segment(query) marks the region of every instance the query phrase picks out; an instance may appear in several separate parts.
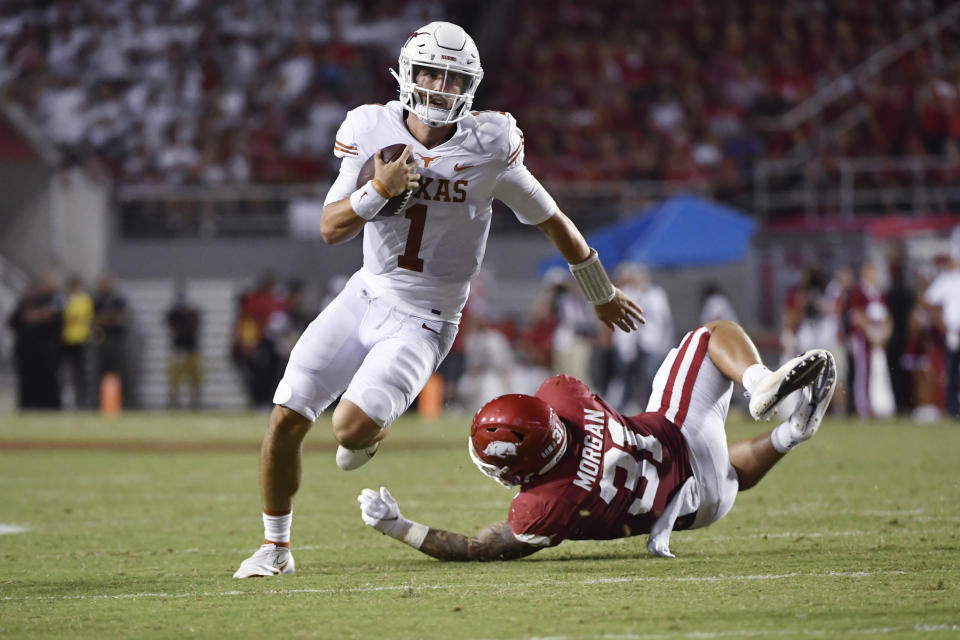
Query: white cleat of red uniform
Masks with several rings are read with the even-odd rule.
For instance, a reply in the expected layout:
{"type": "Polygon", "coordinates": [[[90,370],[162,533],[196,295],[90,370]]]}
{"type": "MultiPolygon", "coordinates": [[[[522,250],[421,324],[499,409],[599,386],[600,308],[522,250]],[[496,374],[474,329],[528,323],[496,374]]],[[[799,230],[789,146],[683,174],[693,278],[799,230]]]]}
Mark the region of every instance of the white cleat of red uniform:
{"type": "Polygon", "coordinates": [[[773,414],[774,408],[790,394],[812,383],[823,369],[832,356],[828,351],[821,349],[814,349],[792,359],[777,370],[772,372],[756,384],[750,395],[749,410],[752,417],[759,421],[768,420],[773,414]]]}

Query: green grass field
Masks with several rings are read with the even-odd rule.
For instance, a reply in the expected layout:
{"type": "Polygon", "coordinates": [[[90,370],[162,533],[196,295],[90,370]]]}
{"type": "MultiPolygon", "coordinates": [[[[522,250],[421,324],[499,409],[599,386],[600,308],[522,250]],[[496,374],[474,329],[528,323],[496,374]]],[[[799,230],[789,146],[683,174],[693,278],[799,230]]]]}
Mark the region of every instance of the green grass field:
{"type": "MultiPolygon", "coordinates": [[[[0,415],[0,532],[19,525],[28,531],[0,535],[0,638],[232,637],[319,638],[584,639],[791,637],[847,638],[960,637],[960,425],[828,421],[815,439],[792,452],[757,488],[742,494],[730,515],[710,528],[673,534],[674,561],[647,556],[644,536],[619,541],[567,543],[520,561],[476,565],[439,563],[362,525],[355,497],[363,487],[389,486],[406,516],[427,524],[470,533],[504,516],[512,494],[476,471],[466,454],[466,417],[452,417],[429,423],[403,418],[372,463],[350,474],[336,470],[328,422],[320,420],[307,441],[304,479],[294,517],[295,575],[259,580],[232,580],[233,569],[258,546],[261,534],[257,477],[257,449],[265,415],[129,414],[109,422],[92,415],[0,415]]],[[[763,427],[732,417],[730,439],[752,436],[763,427]]]]}

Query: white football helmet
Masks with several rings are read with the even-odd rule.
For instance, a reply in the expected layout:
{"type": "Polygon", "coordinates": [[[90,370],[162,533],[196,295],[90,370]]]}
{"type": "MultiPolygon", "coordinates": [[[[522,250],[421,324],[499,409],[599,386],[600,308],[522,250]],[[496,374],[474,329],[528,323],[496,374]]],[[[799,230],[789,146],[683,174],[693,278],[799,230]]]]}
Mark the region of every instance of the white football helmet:
{"type": "Polygon", "coordinates": [[[454,123],[464,118],[469,113],[476,90],[483,76],[478,50],[472,38],[459,26],[446,22],[432,22],[422,27],[410,36],[401,49],[398,62],[399,72],[390,70],[399,85],[399,98],[404,107],[415,114],[425,125],[432,127],[439,127],[454,123]],[[444,75],[440,91],[419,87],[415,81],[420,68],[432,69],[444,75]],[[461,92],[456,93],[445,91],[451,82],[460,82],[461,92]],[[434,103],[438,99],[451,107],[447,108],[434,103]]]}

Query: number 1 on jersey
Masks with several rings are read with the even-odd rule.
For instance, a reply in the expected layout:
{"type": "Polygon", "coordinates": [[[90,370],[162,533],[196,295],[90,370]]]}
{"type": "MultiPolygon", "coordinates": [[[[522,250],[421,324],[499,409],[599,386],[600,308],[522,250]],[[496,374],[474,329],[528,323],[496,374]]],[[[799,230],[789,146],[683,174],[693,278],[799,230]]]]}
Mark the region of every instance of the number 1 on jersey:
{"type": "Polygon", "coordinates": [[[427,206],[423,204],[416,204],[407,208],[404,213],[405,217],[410,220],[410,226],[405,247],[404,253],[398,256],[398,267],[417,272],[423,272],[424,261],[418,256],[423,236],[426,218],[427,206]]]}

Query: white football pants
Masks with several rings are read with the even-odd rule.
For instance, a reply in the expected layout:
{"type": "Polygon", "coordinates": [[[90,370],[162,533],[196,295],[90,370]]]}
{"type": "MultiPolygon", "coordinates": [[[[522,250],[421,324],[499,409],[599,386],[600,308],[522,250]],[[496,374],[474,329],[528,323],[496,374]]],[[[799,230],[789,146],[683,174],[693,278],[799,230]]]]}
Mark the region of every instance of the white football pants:
{"type": "Polygon", "coordinates": [[[739,486],[735,469],[730,463],[725,430],[725,423],[732,395],[733,383],[720,372],[710,359],[707,350],[710,334],[706,328],[702,327],[687,334],[678,346],[670,351],[656,373],[652,392],[646,411],[660,413],[679,427],[689,449],[691,465],[699,496],[699,507],[692,528],[702,527],[720,519],[730,511],[736,498],[739,486]]]}
{"type": "Polygon", "coordinates": [[[386,298],[373,296],[359,272],[352,276],[342,291],[308,326],[293,349],[283,377],[274,395],[274,403],[291,409],[313,421],[342,394],[382,427],[392,422],[407,410],[450,349],[458,330],[457,324],[411,313],[386,298]]]}

